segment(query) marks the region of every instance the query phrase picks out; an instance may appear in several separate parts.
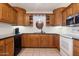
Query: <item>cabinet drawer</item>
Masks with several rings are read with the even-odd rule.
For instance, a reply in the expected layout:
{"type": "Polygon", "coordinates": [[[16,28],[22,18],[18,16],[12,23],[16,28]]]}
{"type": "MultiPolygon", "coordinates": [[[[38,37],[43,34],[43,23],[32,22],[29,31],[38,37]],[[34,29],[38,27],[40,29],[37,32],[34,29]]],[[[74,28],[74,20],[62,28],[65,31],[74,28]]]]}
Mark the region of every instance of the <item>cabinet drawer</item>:
{"type": "Polygon", "coordinates": [[[73,43],[75,47],[76,46],[79,47],[79,40],[77,40],[75,39],[73,43]]]}

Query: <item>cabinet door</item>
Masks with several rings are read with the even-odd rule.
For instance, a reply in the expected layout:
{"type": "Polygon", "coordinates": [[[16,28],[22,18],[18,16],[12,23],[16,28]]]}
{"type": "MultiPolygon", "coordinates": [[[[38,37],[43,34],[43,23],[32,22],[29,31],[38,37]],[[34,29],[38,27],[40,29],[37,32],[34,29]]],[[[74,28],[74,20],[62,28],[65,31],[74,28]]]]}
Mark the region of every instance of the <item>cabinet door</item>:
{"type": "Polygon", "coordinates": [[[50,25],[53,26],[54,26],[54,15],[52,15],[54,14],[50,15],[50,19],[49,22],[50,20],[50,25]]]}
{"type": "Polygon", "coordinates": [[[5,41],[4,40],[0,40],[0,56],[5,56],[6,55],[5,50],[5,41]]]}
{"type": "Polygon", "coordinates": [[[47,40],[46,35],[40,35],[40,47],[47,47],[48,45],[48,38],[47,40]]]}
{"type": "Polygon", "coordinates": [[[28,26],[30,25],[30,21],[29,16],[28,14],[25,14],[25,25],[29,25],[28,26]]]}
{"type": "Polygon", "coordinates": [[[75,3],[75,7],[73,8],[76,8],[76,13],[79,13],[79,3],[75,3]]]}
{"type": "Polygon", "coordinates": [[[30,41],[31,48],[32,47],[39,47],[39,43],[40,39],[39,35],[31,35],[29,36],[30,38],[31,43],[30,41]]]}
{"type": "Polygon", "coordinates": [[[63,20],[62,18],[62,25],[66,25],[66,20],[67,16],[66,15],[66,11],[63,11],[62,16],[63,20]]]}
{"type": "Polygon", "coordinates": [[[22,43],[22,47],[39,47],[39,36],[37,35],[23,35],[22,43]]]}
{"type": "Polygon", "coordinates": [[[54,43],[52,35],[41,35],[40,40],[40,47],[54,47],[53,44],[54,43]]]}
{"type": "Polygon", "coordinates": [[[54,42],[53,35],[48,35],[47,38],[48,42],[47,40],[48,44],[47,48],[48,47],[52,47],[53,49],[54,45],[54,42]]]}
{"type": "Polygon", "coordinates": [[[23,35],[22,38],[22,47],[29,47],[30,45],[30,40],[28,35],[23,35]]]}
{"type": "Polygon", "coordinates": [[[58,34],[55,34],[54,37],[54,44],[56,48],[60,49],[60,38],[58,34]]]}
{"type": "Polygon", "coordinates": [[[3,12],[2,13],[3,8],[2,10],[2,4],[0,4],[0,21],[4,21],[2,20],[3,18],[2,19],[2,14],[3,12]]]}
{"type": "Polygon", "coordinates": [[[73,5],[72,4],[66,9],[67,11],[67,16],[69,16],[73,15],[73,10],[72,12],[73,5]]]}
{"type": "Polygon", "coordinates": [[[3,22],[8,23],[9,22],[8,19],[8,9],[7,5],[3,5],[2,10],[2,14],[3,22]]]}
{"type": "Polygon", "coordinates": [[[57,13],[53,15],[55,15],[55,25],[59,25],[57,26],[62,25],[62,13],[60,12],[55,12],[57,13]]]}
{"type": "Polygon", "coordinates": [[[73,42],[73,55],[75,56],[79,56],[79,40],[74,39],[73,42]]]}
{"type": "Polygon", "coordinates": [[[6,45],[6,56],[13,56],[14,54],[14,38],[13,37],[11,38],[7,38],[5,43],[6,45]]]}
{"type": "Polygon", "coordinates": [[[72,55],[76,56],[79,56],[79,47],[74,47],[73,53],[75,53],[72,55]]]}

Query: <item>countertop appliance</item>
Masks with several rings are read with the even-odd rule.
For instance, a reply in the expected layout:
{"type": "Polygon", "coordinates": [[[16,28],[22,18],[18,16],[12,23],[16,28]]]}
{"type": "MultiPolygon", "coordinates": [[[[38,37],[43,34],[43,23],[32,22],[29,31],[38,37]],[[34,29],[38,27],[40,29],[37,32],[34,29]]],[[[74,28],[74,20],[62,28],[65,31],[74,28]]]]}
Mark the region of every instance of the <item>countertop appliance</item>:
{"type": "Polygon", "coordinates": [[[15,28],[15,34],[19,34],[20,32],[19,33],[19,28],[15,28]]]}
{"type": "Polygon", "coordinates": [[[69,37],[61,36],[60,37],[60,55],[65,56],[73,56],[73,39],[72,38],[68,36],[69,37]]]}
{"type": "Polygon", "coordinates": [[[75,24],[79,24],[79,15],[78,13],[75,17],[75,24]]]}
{"type": "Polygon", "coordinates": [[[66,25],[70,25],[69,26],[74,24],[74,16],[71,16],[67,17],[66,21],[66,25]]]}

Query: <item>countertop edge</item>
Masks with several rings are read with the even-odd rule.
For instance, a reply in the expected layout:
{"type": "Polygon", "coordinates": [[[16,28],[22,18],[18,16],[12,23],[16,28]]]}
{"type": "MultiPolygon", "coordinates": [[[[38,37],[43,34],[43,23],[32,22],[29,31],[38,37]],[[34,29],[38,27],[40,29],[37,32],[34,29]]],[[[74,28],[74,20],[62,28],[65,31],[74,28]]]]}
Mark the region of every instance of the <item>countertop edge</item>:
{"type": "Polygon", "coordinates": [[[22,33],[20,34],[14,34],[10,36],[11,35],[7,36],[2,35],[5,37],[1,37],[0,40],[5,39],[16,36],[17,35],[21,35],[28,34],[26,35],[33,34],[41,34],[50,35],[54,35],[52,34],[56,35],[60,35],[56,33],[22,33]]]}

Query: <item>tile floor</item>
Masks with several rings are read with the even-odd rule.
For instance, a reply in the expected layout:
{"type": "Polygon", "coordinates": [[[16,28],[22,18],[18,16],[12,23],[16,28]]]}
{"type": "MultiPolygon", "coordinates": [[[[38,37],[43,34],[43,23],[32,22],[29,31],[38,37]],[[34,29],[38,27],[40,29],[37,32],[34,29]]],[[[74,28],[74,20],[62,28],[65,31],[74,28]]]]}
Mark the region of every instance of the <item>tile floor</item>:
{"type": "Polygon", "coordinates": [[[60,56],[59,51],[57,49],[53,48],[23,48],[19,54],[17,55],[20,56],[60,56]]]}

